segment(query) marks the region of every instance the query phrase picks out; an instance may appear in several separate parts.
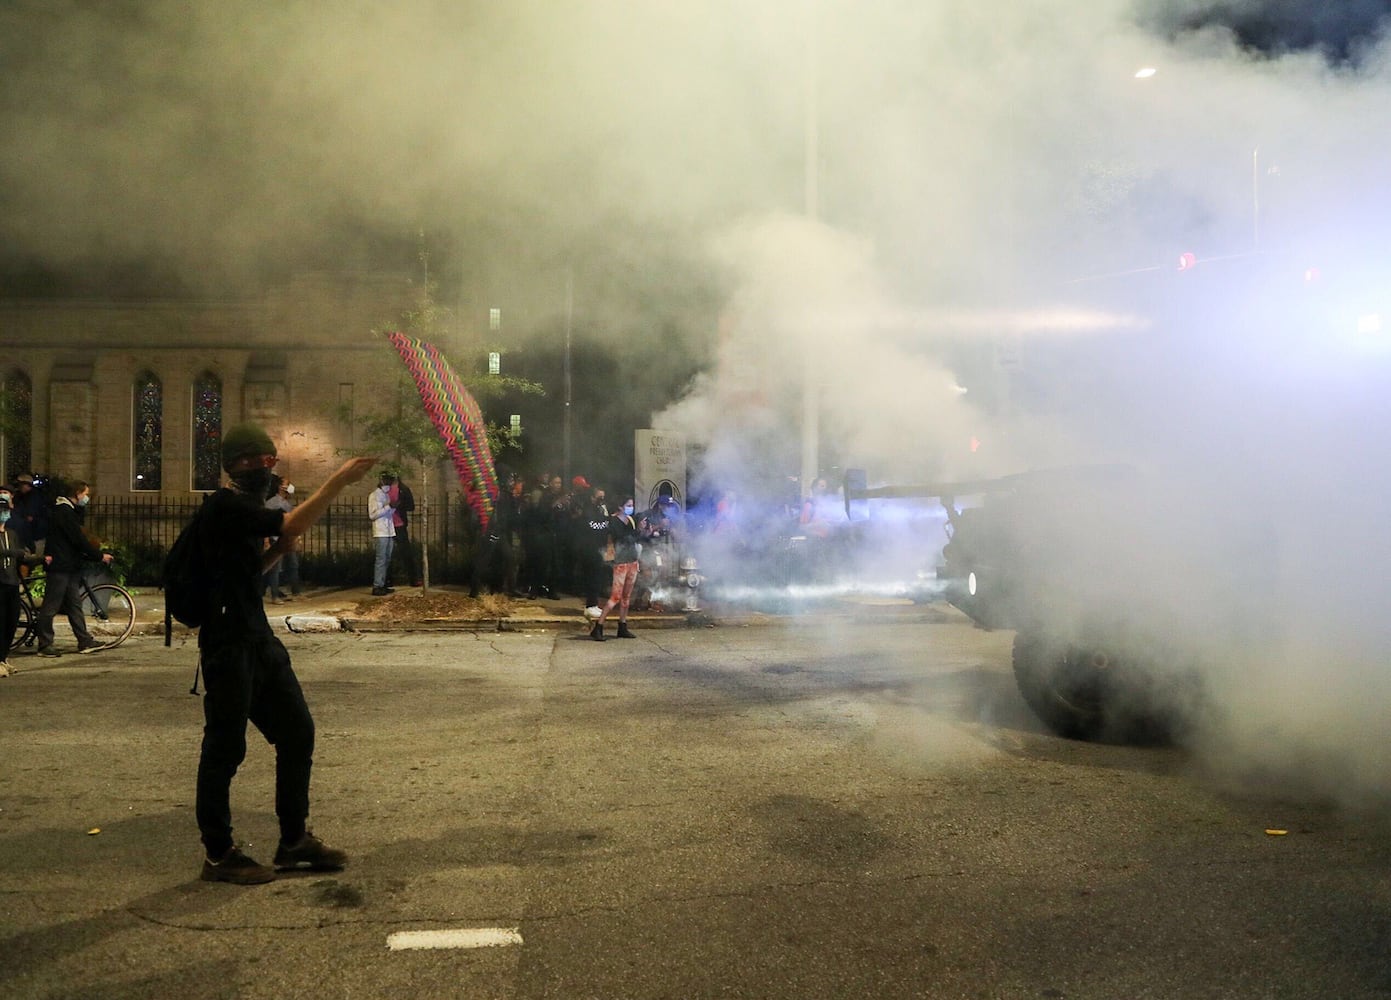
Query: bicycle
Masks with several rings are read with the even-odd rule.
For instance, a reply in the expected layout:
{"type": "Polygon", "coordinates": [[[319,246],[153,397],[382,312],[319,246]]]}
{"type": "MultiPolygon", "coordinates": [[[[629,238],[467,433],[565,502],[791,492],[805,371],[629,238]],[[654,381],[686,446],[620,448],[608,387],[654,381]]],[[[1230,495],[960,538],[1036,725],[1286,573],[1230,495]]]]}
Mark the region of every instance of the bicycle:
{"type": "MultiPolygon", "coordinates": [[[[134,598],[126,588],[117,583],[104,583],[92,584],[83,574],[80,586],[81,604],[91,635],[101,644],[101,648],[113,648],[120,645],[134,630],[136,611],[134,598]]],[[[38,609],[35,604],[29,585],[37,578],[44,578],[41,572],[22,579],[20,586],[20,613],[12,648],[17,649],[30,647],[36,642],[38,609]]]]}

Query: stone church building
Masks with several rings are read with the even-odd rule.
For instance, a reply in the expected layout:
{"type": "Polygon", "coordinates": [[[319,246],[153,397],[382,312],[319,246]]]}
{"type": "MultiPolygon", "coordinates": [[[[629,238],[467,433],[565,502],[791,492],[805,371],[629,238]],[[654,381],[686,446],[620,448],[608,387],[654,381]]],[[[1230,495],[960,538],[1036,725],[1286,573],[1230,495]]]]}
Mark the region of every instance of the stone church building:
{"type": "Polygon", "coordinates": [[[0,425],[0,481],[27,471],[88,480],[99,494],[186,497],[218,487],[221,475],[218,453],[222,430],[248,419],[263,424],[277,442],[284,476],[312,490],[358,445],[357,418],[385,410],[405,369],[380,332],[396,327],[405,312],[418,306],[419,287],[401,273],[303,274],[253,300],[122,302],[41,300],[0,302],[0,372],[5,410],[0,425]]]}

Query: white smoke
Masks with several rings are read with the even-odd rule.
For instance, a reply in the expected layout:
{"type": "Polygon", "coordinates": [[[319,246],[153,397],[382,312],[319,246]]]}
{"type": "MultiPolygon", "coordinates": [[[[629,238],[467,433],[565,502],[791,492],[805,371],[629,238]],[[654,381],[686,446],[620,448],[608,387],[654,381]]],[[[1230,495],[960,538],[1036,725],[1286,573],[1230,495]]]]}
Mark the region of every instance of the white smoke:
{"type": "Polygon", "coordinates": [[[1387,706],[1386,562],[1385,355],[1355,353],[1377,338],[1335,335],[1374,307],[1388,272],[1364,251],[1384,241],[1390,72],[1376,5],[1336,5],[1347,17],[1286,18],[1279,3],[853,3],[848,0],[717,0],[693,7],[594,0],[495,4],[429,0],[401,5],[225,2],[195,8],[169,0],[144,4],[16,3],[1,8],[0,235],[7,258],[62,267],[104,256],[165,260],[207,286],[255,273],[268,256],[362,267],[381,234],[408,242],[421,227],[454,235],[474,283],[503,282],[541,324],[561,265],[575,265],[576,308],[594,336],[630,337],[646,321],[710,360],[683,398],[654,422],[686,431],[705,451],[712,481],[782,480],[797,469],[806,387],[817,398],[823,466],[863,465],[877,481],[1014,472],[1023,466],[1124,458],[1179,472],[1200,499],[1214,480],[1240,483],[1240,497],[1260,497],[1280,542],[1278,602],[1287,641],[1216,684],[1229,711],[1225,759],[1317,763],[1311,785],[1374,797],[1387,791],[1386,752],[1364,737],[1387,706]],[[1253,258],[1280,272],[1320,268],[1338,308],[1297,315],[1224,273],[1253,258]],[[1173,282],[1181,253],[1197,262],[1187,286],[1173,282]]]}

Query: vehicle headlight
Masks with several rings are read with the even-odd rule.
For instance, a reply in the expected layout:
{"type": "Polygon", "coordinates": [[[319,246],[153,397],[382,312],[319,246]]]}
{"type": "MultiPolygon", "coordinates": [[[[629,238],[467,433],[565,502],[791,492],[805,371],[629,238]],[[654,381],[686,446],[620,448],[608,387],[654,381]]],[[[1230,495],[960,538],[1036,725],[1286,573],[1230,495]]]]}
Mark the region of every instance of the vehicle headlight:
{"type": "Polygon", "coordinates": [[[973,597],[976,596],[978,585],[976,574],[973,570],[972,572],[968,573],[967,582],[967,590],[969,595],[973,597]]]}

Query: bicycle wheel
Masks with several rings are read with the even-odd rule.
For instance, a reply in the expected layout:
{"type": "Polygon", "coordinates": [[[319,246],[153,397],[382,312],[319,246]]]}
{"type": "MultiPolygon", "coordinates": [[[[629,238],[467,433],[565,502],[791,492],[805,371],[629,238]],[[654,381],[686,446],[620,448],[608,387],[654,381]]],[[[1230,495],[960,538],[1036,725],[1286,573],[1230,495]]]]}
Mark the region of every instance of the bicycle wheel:
{"type": "Polygon", "coordinates": [[[20,599],[20,604],[18,621],[12,638],[11,649],[15,650],[32,645],[36,636],[35,627],[35,610],[28,600],[20,599]]]}
{"type": "Polygon", "coordinates": [[[132,596],[125,588],[115,584],[100,584],[84,590],[84,607],[87,617],[87,625],[94,638],[109,647],[117,646],[132,633],[135,621],[135,605],[132,596]]]}

